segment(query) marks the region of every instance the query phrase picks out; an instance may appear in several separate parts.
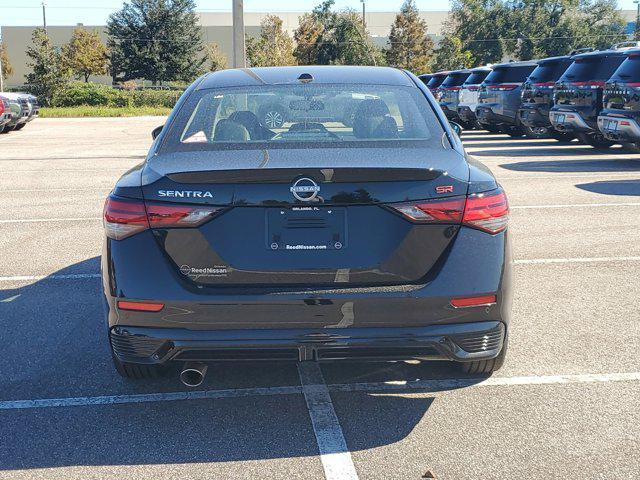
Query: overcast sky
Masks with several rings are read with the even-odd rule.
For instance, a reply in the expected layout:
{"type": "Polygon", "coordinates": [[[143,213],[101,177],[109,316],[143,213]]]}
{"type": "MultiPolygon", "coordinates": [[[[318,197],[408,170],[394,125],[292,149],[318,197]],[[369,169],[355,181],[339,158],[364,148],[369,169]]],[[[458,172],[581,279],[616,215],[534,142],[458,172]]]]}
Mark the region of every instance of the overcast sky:
{"type": "MultiPolygon", "coordinates": [[[[123,0],[102,0],[98,2],[90,2],[78,0],[48,0],[46,13],[47,17],[47,23],[51,25],[73,25],[77,23],[82,23],[86,25],[103,25],[110,13],[120,8],[123,0]]],[[[41,0],[0,0],[0,25],[34,25],[41,24],[42,18],[41,0]]],[[[245,0],[245,11],[264,11],[268,10],[275,13],[279,11],[309,11],[321,0],[274,0],[270,1],[260,0],[245,0]]],[[[229,11],[231,7],[231,0],[196,0],[198,11],[229,11]]],[[[397,11],[400,7],[402,0],[366,0],[366,9],[372,11],[397,11]]],[[[449,0],[416,0],[417,7],[422,10],[447,10],[449,6],[449,0]]],[[[360,0],[336,0],[336,8],[350,7],[359,10],[363,7],[360,0]]],[[[619,0],[619,5],[625,9],[636,9],[633,0],[619,0]]]]}

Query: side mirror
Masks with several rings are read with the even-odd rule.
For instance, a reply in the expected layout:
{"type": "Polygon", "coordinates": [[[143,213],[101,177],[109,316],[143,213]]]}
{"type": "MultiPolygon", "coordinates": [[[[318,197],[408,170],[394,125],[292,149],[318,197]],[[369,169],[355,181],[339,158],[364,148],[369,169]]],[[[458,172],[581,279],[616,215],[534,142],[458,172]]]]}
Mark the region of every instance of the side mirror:
{"type": "Polygon", "coordinates": [[[153,139],[155,140],[157,137],[161,132],[164,126],[164,124],[153,129],[151,133],[153,139]]]}
{"type": "Polygon", "coordinates": [[[461,135],[463,130],[462,126],[455,122],[449,122],[452,129],[456,134],[459,138],[461,135]]]}

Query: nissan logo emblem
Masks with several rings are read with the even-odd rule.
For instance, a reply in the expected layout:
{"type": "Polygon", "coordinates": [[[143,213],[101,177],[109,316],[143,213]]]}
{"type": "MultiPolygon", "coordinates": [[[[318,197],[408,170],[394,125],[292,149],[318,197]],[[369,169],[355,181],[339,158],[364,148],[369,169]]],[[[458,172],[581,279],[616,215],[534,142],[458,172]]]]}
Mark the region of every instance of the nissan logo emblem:
{"type": "Polygon", "coordinates": [[[296,199],[300,201],[307,202],[314,200],[317,196],[320,189],[317,183],[313,180],[307,177],[304,177],[299,179],[290,187],[290,191],[296,199]]]}

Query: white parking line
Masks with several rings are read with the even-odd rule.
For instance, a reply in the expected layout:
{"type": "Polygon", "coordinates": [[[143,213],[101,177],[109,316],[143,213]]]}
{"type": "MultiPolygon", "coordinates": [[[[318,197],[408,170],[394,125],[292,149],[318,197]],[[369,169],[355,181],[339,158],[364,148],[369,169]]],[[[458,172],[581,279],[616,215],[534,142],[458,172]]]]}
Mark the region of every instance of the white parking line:
{"type": "Polygon", "coordinates": [[[326,384],[319,366],[317,362],[305,362],[297,364],[303,392],[315,434],[326,479],[331,480],[357,480],[358,476],[350,454],[326,384]]]}
{"type": "Polygon", "coordinates": [[[572,204],[563,204],[541,205],[527,205],[517,206],[510,205],[511,210],[526,209],[549,209],[572,208],[585,208],[608,207],[640,206],[640,202],[622,202],[620,203],[594,203],[572,204]]]}
{"type": "Polygon", "coordinates": [[[0,277],[0,281],[16,282],[25,281],[38,281],[46,279],[49,280],[69,280],[92,279],[96,279],[102,276],[98,273],[88,273],[84,274],[63,274],[41,275],[12,276],[0,277]]]}
{"type": "Polygon", "coordinates": [[[93,221],[100,220],[103,218],[99,217],[72,217],[70,218],[46,218],[24,219],[0,220],[0,224],[8,224],[31,223],[40,223],[63,222],[93,221]]]}
{"type": "Polygon", "coordinates": [[[515,260],[514,264],[518,265],[527,264],[553,264],[576,263],[600,263],[623,262],[631,261],[632,262],[640,261],[640,256],[626,256],[622,257],[599,257],[567,258],[557,258],[535,259],[525,259],[515,260]]]}
{"type": "Polygon", "coordinates": [[[303,386],[258,387],[254,388],[196,391],[100,396],[18,400],[8,400],[0,401],[0,410],[16,410],[42,408],[144,403],[153,403],[169,401],[192,400],[299,394],[309,391],[311,393],[324,389],[331,391],[392,391],[407,390],[435,392],[459,388],[469,388],[532,385],[567,384],[590,384],[640,381],[640,372],[624,372],[626,373],[580,374],[557,375],[475,378],[461,378],[369,383],[325,384],[305,383],[316,381],[311,375],[303,380],[303,386]]]}

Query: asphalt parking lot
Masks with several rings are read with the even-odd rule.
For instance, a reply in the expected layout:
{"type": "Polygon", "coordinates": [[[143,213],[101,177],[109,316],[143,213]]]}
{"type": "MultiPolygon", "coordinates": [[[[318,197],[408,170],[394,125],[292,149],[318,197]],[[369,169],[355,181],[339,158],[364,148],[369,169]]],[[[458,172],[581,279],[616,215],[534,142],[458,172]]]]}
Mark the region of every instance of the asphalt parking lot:
{"type": "Polygon", "coordinates": [[[506,367],[489,379],[465,377],[445,363],[311,364],[245,363],[212,367],[200,389],[187,391],[175,374],[158,381],[131,382],[121,379],[112,367],[100,305],[99,258],[102,239],[101,216],[103,201],[118,176],[143,159],[151,141],[150,133],[162,118],[127,119],[38,119],[22,131],[0,136],[0,430],[0,479],[227,479],[270,478],[421,479],[429,470],[437,479],[638,479],[640,455],[640,156],[616,148],[604,153],[576,143],[563,145],[553,140],[527,140],[476,132],[462,134],[468,151],[491,167],[509,195],[515,260],[515,300],[506,367]]]}

